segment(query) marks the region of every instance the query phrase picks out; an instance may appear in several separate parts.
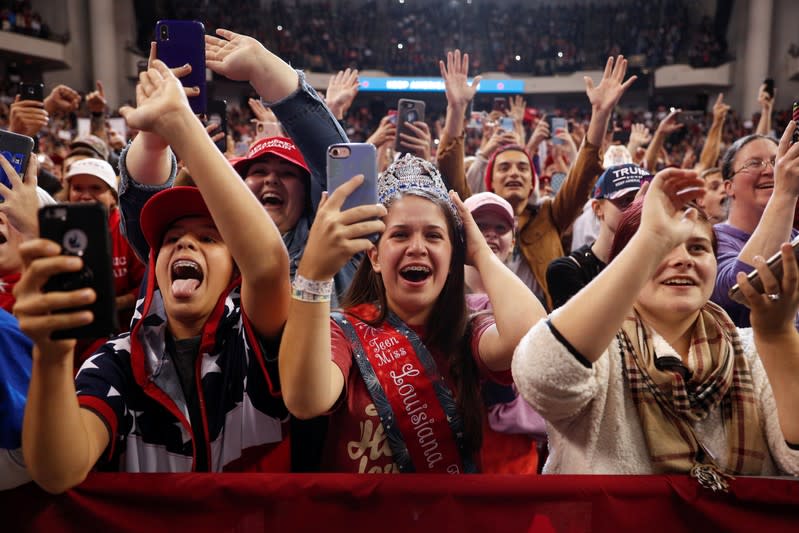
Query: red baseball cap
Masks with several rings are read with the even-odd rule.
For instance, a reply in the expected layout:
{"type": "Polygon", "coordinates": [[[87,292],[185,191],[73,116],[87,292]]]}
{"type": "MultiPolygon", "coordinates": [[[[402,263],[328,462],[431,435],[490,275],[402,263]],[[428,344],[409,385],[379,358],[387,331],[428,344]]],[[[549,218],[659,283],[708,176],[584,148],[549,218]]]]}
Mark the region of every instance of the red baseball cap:
{"type": "Polygon", "coordinates": [[[178,220],[186,217],[203,216],[212,218],[198,188],[190,186],[177,186],[162,191],[156,194],[147,201],[140,212],[140,224],[142,232],[151,250],[156,251],[161,247],[164,235],[171,225],[178,220]]]}
{"type": "Polygon", "coordinates": [[[300,167],[310,174],[310,170],[300,151],[290,138],[282,137],[267,137],[258,140],[251,145],[246,156],[231,161],[231,165],[242,177],[246,175],[247,170],[250,164],[269,154],[274,155],[300,167]]]}

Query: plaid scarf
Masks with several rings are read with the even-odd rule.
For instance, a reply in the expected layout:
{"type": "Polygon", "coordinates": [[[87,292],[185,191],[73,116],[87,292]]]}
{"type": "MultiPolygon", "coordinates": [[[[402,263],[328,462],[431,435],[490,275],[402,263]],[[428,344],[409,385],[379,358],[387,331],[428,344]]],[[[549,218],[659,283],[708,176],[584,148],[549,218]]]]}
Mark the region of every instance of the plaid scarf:
{"type": "Polygon", "coordinates": [[[709,301],[702,309],[694,325],[689,353],[689,369],[682,365],[678,355],[656,353],[652,337],[638,315],[627,317],[616,337],[620,347],[624,369],[640,419],[655,473],[689,472],[696,463],[704,463],[719,467],[698,441],[691,423],[705,419],[714,408],[720,408],[723,423],[727,429],[729,450],[728,471],[734,474],[760,475],[767,448],[763,434],[750,370],[742,349],[737,329],[723,310],[709,301]]]}

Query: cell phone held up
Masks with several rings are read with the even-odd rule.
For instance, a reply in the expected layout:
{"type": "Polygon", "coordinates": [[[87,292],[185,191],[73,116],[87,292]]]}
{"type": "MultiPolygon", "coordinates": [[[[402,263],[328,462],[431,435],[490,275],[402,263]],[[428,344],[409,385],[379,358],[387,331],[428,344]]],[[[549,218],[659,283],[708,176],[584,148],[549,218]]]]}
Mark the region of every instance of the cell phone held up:
{"type": "Polygon", "coordinates": [[[411,123],[425,120],[425,101],[406,99],[400,99],[398,103],[397,114],[397,134],[395,140],[395,151],[402,153],[407,153],[408,151],[402,143],[401,134],[404,133],[411,136],[415,136],[415,133],[407,127],[407,123],[411,123]]]}
{"type": "Polygon", "coordinates": [[[180,67],[188,63],[192,68],[190,73],[179,79],[184,87],[198,87],[200,91],[199,95],[188,98],[191,107],[195,114],[205,114],[207,106],[206,82],[205,31],[204,26],[200,21],[178,20],[159,20],[155,27],[155,36],[158,59],[164,62],[170,68],[180,67]]]}
{"type": "MultiPolygon", "coordinates": [[[[341,211],[364,205],[374,205],[378,203],[377,182],[377,154],[375,146],[370,143],[342,143],[331,145],[327,150],[327,186],[330,193],[355,176],[361,174],[365,177],[362,184],[350,194],[341,207],[341,211]]],[[[377,240],[379,234],[372,234],[367,236],[373,243],[377,240]]]]}
{"type": "MultiPolygon", "coordinates": [[[[29,159],[34,147],[34,140],[30,137],[3,130],[0,130],[0,155],[10,162],[14,169],[21,178],[27,168],[29,159]]],[[[0,182],[8,188],[12,188],[12,183],[4,170],[0,166],[0,182]]],[[[0,195],[0,203],[3,199],[0,195]]]]}
{"type": "Polygon", "coordinates": [[[111,251],[112,249],[106,209],[99,203],[69,203],[42,207],[39,211],[40,237],[56,242],[61,248],[61,254],[80,257],[83,261],[82,270],[75,272],[64,272],[51,276],[43,288],[45,292],[61,291],[67,292],[89,287],[96,292],[96,300],[90,305],[66,309],[62,312],[70,312],[88,310],[94,314],[92,323],[76,328],[56,331],[51,334],[51,339],[75,339],[108,337],[118,329],[111,251]]]}
{"type": "Polygon", "coordinates": [[[794,131],[792,135],[792,144],[799,141],[799,100],[793,102],[792,109],[792,119],[794,123],[795,127],[794,131]]]}
{"type": "MultiPolygon", "coordinates": [[[[783,272],[782,257],[781,252],[778,252],[769,258],[766,263],[769,269],[774,275],[777,280],[781,280],[783,272]]],[[[748,281],[758,293],[762,294],[764,290],[763,284],[756,269],[752,270],[747,276],[748,281]]],[[[737,283],[728,291],[728,296],[734,301],[741,304],[745,304],[745,299],[737,283]]],[[[795,257],[799,258],[799,236],[791,242],[795,257]]]]}
{"type": "Polygon", "coordinates": [[[41,102],[44,100],[44,85],[41,83],[32,83],[20,82],[18,88],[18,94],[21,100],[33,100],[41,102]]]}

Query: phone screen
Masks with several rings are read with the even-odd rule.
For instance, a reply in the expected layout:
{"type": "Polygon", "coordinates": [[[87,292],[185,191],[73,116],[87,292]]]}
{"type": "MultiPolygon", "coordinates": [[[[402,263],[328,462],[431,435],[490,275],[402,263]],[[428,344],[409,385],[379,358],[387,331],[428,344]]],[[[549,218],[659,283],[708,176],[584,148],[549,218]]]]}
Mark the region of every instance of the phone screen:
{"type": "MultiPolygon", "coordinates": [[[[11,165],[19,176],[22,177],[26,169],[27,163],[34,146],[34,142],[32,138],[27,136],[21,135],[11,132],[0,130],[0,153],[11,165]]],[[[0,166],[0,180],[6,187],[13,188],[10,180],[5,171],[0,166]]],[[[2,201],[2,197],[0,197],[0,202],[2,201]]]]}

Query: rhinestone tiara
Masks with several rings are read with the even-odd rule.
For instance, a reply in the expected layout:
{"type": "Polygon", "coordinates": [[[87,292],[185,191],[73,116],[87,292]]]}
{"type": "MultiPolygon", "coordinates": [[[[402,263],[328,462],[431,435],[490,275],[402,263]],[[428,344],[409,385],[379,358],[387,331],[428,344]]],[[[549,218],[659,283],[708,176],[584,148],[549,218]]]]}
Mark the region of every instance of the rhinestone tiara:
{"type": "Polygon", "coordinates": [[[452,213],[460,230],[463,224],[456,207],[450,198],[445,185],[437,168],[431,163],[407,152],[403,157],[396,160],[381,174],[378,180],[378,199],[380,203],[387,206],[390,201],[404,194],[410,194],[442,201],[452,213]]]}

